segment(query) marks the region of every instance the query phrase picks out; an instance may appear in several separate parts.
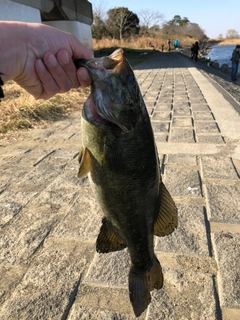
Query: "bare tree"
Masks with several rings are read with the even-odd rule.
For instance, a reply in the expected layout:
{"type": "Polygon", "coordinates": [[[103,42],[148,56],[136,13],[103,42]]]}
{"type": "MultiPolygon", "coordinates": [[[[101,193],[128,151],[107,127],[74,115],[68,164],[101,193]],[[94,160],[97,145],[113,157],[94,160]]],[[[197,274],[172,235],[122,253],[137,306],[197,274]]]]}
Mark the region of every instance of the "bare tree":
{"type": "Polygon", "coordinates": [[[229,29],[226,34],[226,38],[238,38],[239,36],[238,32],[234,29],[229,29]]]}
{"type": "Polygon", "coordinates": [[[141,17],[140,22],[140,24],[144,26],[148,29],[155,25],[158,25],[163,22],[165,16],[158,11],[152,9],[146,8],[148,9],[143,9],[137,14],[141,17]]]}
{"type": "Polygon", "coordinates": [[[131,34],[138,33],[139,31],[139,20],[137,15],[131,11],[128,10],[128,8],[122,7],[112,9],[108,10],[107,15],[108,13],[108,18],[106,22],[106,25],[108,30],[112,35],[112,36],[122,40],[124,34],[131,34]]]}

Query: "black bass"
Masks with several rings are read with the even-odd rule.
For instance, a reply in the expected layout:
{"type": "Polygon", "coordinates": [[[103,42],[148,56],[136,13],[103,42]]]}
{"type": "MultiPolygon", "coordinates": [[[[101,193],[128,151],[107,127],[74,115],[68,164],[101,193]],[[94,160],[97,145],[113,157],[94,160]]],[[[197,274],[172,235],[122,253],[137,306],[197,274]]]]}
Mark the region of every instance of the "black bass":
{"type": "Polygon", "coordinates": [[[109,56],[87,60],[80,59],[75,61],[77,67],[82,66],[86,67],[92,80],[91,93],[84,105],[82,115],[82,149],[79,156],[80,167],[79,172],[79,177],[83,177],[88,173],[92,189],[103,211],[104,216],[96,244],[96,250],[101,253],[106,253],[128,248],[131,259],[131,267],[129,273],[129,293],[134,312],[137,317],[146,309],[151,300],[150,290],[159,289],[163,286],[163,278],[162,269],[154,251],[153,236],[164,236],[172,233],[177,226],[177,210],[171,197],[161,179],[159,160],[149,116],[138,85],[133,72],[121,49],[118,49],[109,56]]]}

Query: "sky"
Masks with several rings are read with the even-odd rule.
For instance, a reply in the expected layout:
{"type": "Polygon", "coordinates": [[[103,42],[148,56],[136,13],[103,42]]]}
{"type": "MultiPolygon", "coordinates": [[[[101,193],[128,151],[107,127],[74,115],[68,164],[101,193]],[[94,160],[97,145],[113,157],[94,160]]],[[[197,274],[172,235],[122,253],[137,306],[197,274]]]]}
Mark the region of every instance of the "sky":
{"type": "Polygon", "coordinates": [[[148,9],[156,10],[163,15],[165,21],[170,21],[176,14],[182,17],[187,17],[190,22],[197,23],[209,38],[217,38],[221,33],[224,38],[228,30],[233,29],[237,31],[240,35],[240,0],[230,0],[226,1],[222,0],[203,0],[199,1],[179,0],[109,0],[88,0],[93,4],[93,8],[100,5],[103,10],[106,11],[115,7],[126,7],[134,13],[138,14],[141,10],[148,9]]]}

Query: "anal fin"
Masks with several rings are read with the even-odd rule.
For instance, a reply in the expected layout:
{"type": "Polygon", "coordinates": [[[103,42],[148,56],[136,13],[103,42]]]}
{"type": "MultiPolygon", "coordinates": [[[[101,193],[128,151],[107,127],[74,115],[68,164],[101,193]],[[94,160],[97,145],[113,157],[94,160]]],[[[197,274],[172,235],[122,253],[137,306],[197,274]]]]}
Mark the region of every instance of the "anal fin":
{"type": "Polygon", "coordinates": [[[177,227],[178,223],[178,220],[177,209],[173,200],[171,196],[163,183],[161,181],[160,192],[161,201],[159,213],[154,225],[154,235],[159,236],[163,236],[171,234],[177,227]]]}
{"type": "Polygon", "coordinates": [[[102,225],[100,229],[100,232],[98,236],[96,244],[96,248],[97,252],[104,253],[112,252],[124,249],[126,245],[123,239],[118,235],[114,229],[113,225],[105,218],[102,221],[102,225]]]}

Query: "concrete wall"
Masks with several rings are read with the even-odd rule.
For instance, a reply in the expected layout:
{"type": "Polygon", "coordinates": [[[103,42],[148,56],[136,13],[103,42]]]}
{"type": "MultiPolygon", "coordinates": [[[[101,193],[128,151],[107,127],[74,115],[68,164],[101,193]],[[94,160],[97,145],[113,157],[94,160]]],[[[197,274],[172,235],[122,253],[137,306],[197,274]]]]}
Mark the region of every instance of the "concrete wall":
{"type": "Polygon", "coordinates": [[[62,30],[71,33],[76,36],[77,39],[83,44],[87,47],[92,49],[92,37],[91,28],[89,25],[82,23],[78,21],[68,21],[65,20],[61,21],[46,21],[42,23],[62,30]]]}
{"type": "MultiPolygon", "coordinates": [[[[0,20],[11,21],[35,22],[42,23],[40,10],[32,7],[17,3],[13,1],[7,0],[0,0],[0,20]]],[[[43,23],[73,34],[75,35],[77,39],[83,43],[87,48],[92,48],[92,40],[91,25],[77,21],[64,20],[60,21],[55,20],[53,21],[44,21],[43,23]]],[[[36,4],[37,1],[38,0],[34,0],[36,4]]]]}
{"type": "Polygon", "coordinates": [[[34,8],[30,7],[20,4],[7,0],[0,0],[0,20],[13,21],[34,22],[41,22],[41,18],[40,11],[34,8]]]}

